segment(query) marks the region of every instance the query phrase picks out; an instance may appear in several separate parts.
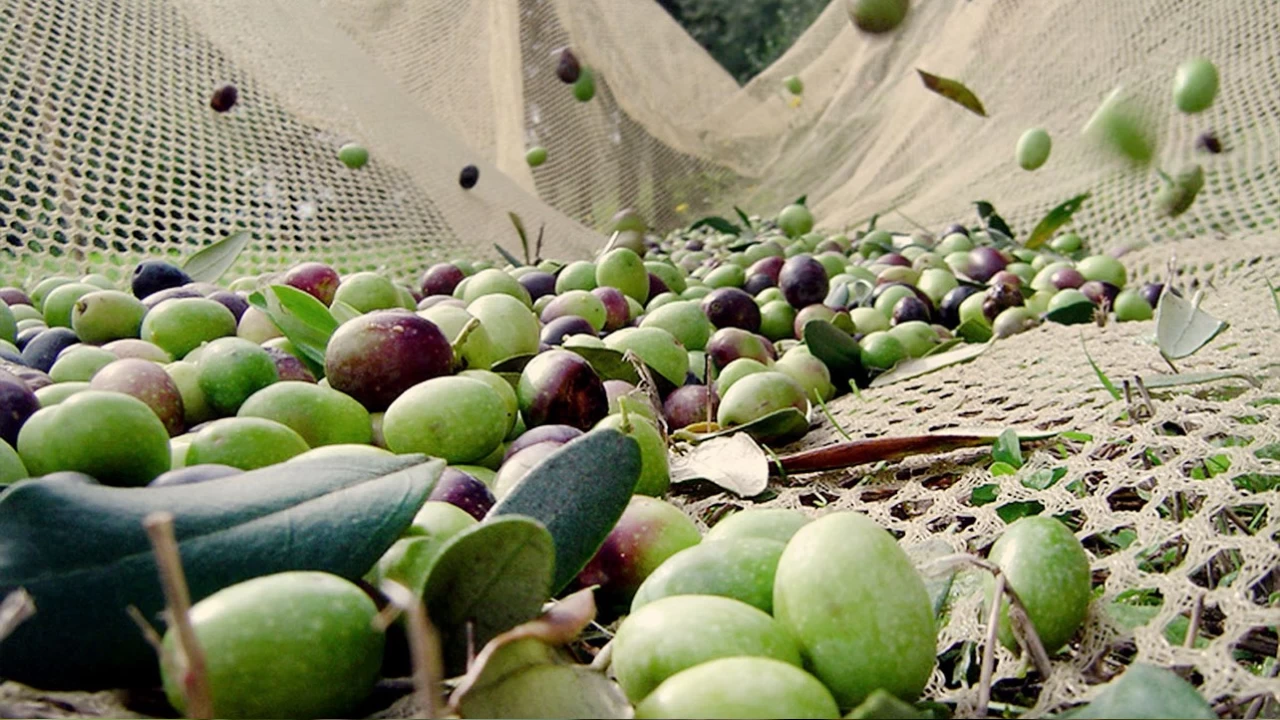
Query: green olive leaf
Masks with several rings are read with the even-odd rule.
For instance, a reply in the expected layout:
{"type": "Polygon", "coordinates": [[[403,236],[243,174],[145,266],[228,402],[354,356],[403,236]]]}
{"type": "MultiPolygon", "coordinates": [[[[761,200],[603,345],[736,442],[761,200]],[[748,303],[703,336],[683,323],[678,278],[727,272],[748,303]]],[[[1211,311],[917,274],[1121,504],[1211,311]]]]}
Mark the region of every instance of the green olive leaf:
{"type": "Polygon", "coordinates": [[[1007,429],[1001,433],[994,444],[992,452],[993,461],[1005,463],[1016,469],[1021,468],[1024,462],[1018,435],[1013,429],[1007,429]]]}
{"type": "Polygon", "coordinates": [[[806,323],[802,331],[803,341],[813,355],[826,365],[832,377],[832,382],[841,386],[849,379],[860,380],[859,384],[865,386],[867,379],[867,374],[861,363],[859,346],[852,336],[825,320],[815,319],[806,323]]]}
{"type": "Polygon", "coordinates": [[[520,267],[524,264],[507,250],[497,243],[493,243],[493,246],[504,259],[514,267],[520,267]]]}
{"type": "Polygon", "coordinates": [[[683,429],[670,434],[672,438],[693,443],[701,443],[706,441],[739,433],[745,433],[757,442],[766,445],[784,445],[798,439],[808,432],[812,419],[812,405],[808,405],[808,412],[803,412],[793,407],[782,408],[767,414],[749,423],[724,428],[708,433],[699,433],[683,429]]]}
{"type": "Polygon", "coordinates": [[[252,238],[248,230],[241,230],[211,244],[186,259],[181,267],[195,282],[215,283],[235,262],[252,238]]]}
{"type": "Polygon", "coordinates": [[[693,223],[688,230],[694,230],[705,226],[710,227],[722,233],[737,236],[742,234],[742,229],[732,223],[723,217],[715,216],[710,216],[701,219],[693,223]]]}
{"type": "Polygon", "coordinates": [[[331,303],[329,309],[335,321],[340,325],[361,315],[360,311],[347,303],[339,300],[336,300],[331,303]]]}
{"type": "Polygon", "coordinates": [[[1092,194],[1087,192],[1070,199],[1052,209],[1035,227],[1025,243],[1025,247],[1032,249],[1038,248],[1048,241],[1057,230],[1068,222],[1092,194]]]}
{"type": "Polygon", "coordinates": [[[842,717],[848,720],[917,720],[926,716],[914,706],[900,699],[883,689],[878,689],[873,692],[858,706],[842,717]]]}
{"type": "Polygon", "coordinates": [[[1238,371],[1216,371],[1218,372],[1184,373],[1142,376],[1141,379],[1144,386],[1148,389],[1160,389],[1216,382],[1229,379],[1239,379],[1258,389],[1262,389],[1262,382],[1255,377],[1238,371]]]}
{"type": "Polygon", "coordinates": [[[996,213],[994,206],[990,202],[984,201],[974,201],[981,224],[986,231],[996,230],[1008,238],[1013,238],[1014,234],[1002,217],[996,213]]]}
{"type": "Polygon", "coordinates": [[[949,351],[907,360],[900,362],[890,370],[878,376],[870,383],[870,387],[876,388],[916,378],[950,366],[973,360],[991,348],[991,341],[979,344],[967,344],[949,351]]]}
{"type": "Polygon", "coordinates": [[[501,374],[511,372],[518,373],[522,372],[524,368],[537,354],[518,354],[495,362],[491,367],[491,371],[501,374]]]}
{"type": "Polygon", "coordinates": [[[1064,325],[1084,324],[1093,321],[1097,308],[1093,303],[1087,300],[1080,300],[1074,303],[1057,308],[1044,314],[1045,319],[1064,325]]]}
{"type": "Polygon", "coordinates": [[[265,313],[304,357],[313,373],[318,370],[323,373],[327,343],[339,324],[327,307],[312,295],[287,285],[271,285],[264,290],[251,294],[248,299],[249,303],[265,313]]]}
{"type": "Polygon", "coordinates": [[[1220,334],[1230,327],[1229,323],[1219,320],[1198,307],[1200,294],[1190,301],[1171,293],[1166,285],[1157,304],[1156,315],[1156,340],[1162,355],[1169,360],[1184,358],[1194,354],[1220,334]]]}
{"type": "Polygon", "coordinates": [[[931,74],[917,68],[918,73],[927,89],[942,96],[980,116],[987,117],[986,112],[981,102],[974,93],[963,84],[957,81],[931,74]]]}
{"type": "Polygon", "coordinates": [[[551,535],[543,524],[532,518],[510,515],[503,517],[492,517],[455,535],[441,547],[427,573],[423,593],[428,615],[441,632],[446,671],[451,677],[465,673],[468,659],[468,635],[476,646],[482,646],[502,633],[536,617],[551,594],[550,588],[554,570],[555,552],[551,535]]]}
{"type": "Polygon", "coordinates": [[[154,622],[166,604],[142,519],[156,510],[173,513],[176,537],[193,603],[225,587],[255,577],[290,570],[320,570],[358,581],[411,523],[443,469],[443,463],[418,454],[391,457],[345,457],[295,461],[200,483],[152,488],[120,488],[53,478],[18,481],[0,497],[0,597],[22,586],[33,596],[38,612],[5,640],[0,657],[0,677],[43,688],[86,690],[144,685],[159,681],[157,657],[126,612],[130,604],[154,622]]]}
{"type": "Polygon", "coordinates": [[[1090,704],[1065,712],[1057,717],[1079,719],[1141,717],[1146,718],[1192,718],[1212,720],[1219,716],[1194,687],[1170,670],[1141,662],[1133,664],[1122,674],[1105,685],[1090,704]]]}
{"type": "Polygon", "coordinates": [[[635,385],[639,383],[640,379],[635,367],[624,359],[624,354],[613,349],[584,346],[562,346],[567,350],[571,351],[586,359],[602,380],[622,380],[635,385]]]}
{"type": "Polygon", "coordinates": [[[736,206],[732,207],[742,222],[744,228],[751,228],[751,222],[749,217],[743,210],[736,206]]]}
{"type": "Polygon", "coordinates": [[[486,516],[485,524],[506,515],[520,515],[536,519],[545,526],[554,542],[555,574],[551,584],[551,594],[557,594],[571,582],[599,549],[625,509],[640,478],[640,450],[637,441],[614,429],[603,428],[593,430],[566,443],[535,466],[500,499],[486,516]]]}
{"type": "Polygon", "coordinates": [[[963,338],[954,337],[940,342],[928,350],[922,357],[928,357],[941,354],[949,351],[965,343],[963,338]]]}
{"type": "Polygon", "coordinates": [[[495,247],[516,267],[533,263],[530,251],[528,236],[521,218],[518,214],[509,211],[508,215],[520,239],[525,259],[524,264],[516,259],[495,243],[495,247]]]}
{"type": "Polygon", "coordinates": [[[1086,358],[1102,385],[1115,400],[1119,400],[1122,396],[1120,391],[1090,355],[1085,344],[1083,333],[1080,333],[1081,344],[1085,354],[1086,358]]]}

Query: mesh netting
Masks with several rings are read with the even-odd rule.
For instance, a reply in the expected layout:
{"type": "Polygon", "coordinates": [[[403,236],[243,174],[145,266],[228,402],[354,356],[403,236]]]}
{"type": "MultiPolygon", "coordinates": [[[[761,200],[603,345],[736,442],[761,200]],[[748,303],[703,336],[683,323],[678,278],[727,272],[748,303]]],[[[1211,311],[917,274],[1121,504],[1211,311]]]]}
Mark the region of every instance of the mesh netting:
{"type": "MultiPolygon", "coordinates": [[[[407,280],[432,262],[455,256],[493,258],[492,242],[516,247],[507,211],[546,231],[544,257],[583,258],[603,242],[602,228],[617,208],[633,206],[660,229],[738,205],[766,216],[806,192],[821,226],[840,229],[894,209],[932,228],[971,216],[970,200],[989,199],[1022,236],[1051,207],[1082,191],[1094,192],[1071,225],[1096,248],[1162,241],[1125,259],[1134,278],[1162,280],[1169,255],[1176,254],[1184,287],[1206,288],[1205,309],[1234,323],[1232,329],[1182,366],[1185,371],[1236,370],[1261,379],[1261,389],[1233,379],[1153,394],[1155,417],[1131,426],[1090,370],[1080,341],[1114,380],[1166,371],[1142,323],[1082,329],[1047,325],[996,346],[971,364],[833,403],[834,419],[853,437],[982,426],[1075,430],[1094,439],[1044,445],[1015,476],[991,477],[975,450],[783,481],[771,506],[863,510],[915,547],[941,543],[950,551],[985,551],[1015,503],[1041,503],[1044,513],[1067,518],[1091,552],[1095,577],[1105,581],[1084,635],[1035,696],[1038,715],[1069,704],[1133,659],[1189,669],[1211,702],[1277,688],[1277,681],[1236,655],[1275,656],[1280,554],[1280,409],[1274,357],[1280,329],[1263,280],[1280,276],[1276,142],[1280,134],[1280,8],[1273,0],[918,1],[898,33],[872,40],[853,31],[840,0],[768,71],[741,88],[654,3],[611,0],[94,0],[0,0],[0,166],[0,279],[22,285],[53,273],[101,272],[120,280],[142,256],[184,256],[242,226],[256,239],[228,277],[274,270],[303,258],[330,262],[343,272],[379,270],[407,280]],[[1175,220],[1158,220],[1150,208],[1155,174],[1121,166],[1087,147],[1079,129],[1105,96],[1121,83],[1141,101],[1156,132],[1158,165],[1171,170],[1193,160],[1205,165],[1206,185],[1192,209],[1175,220]],[[1195,53],[1214,59],[1224,82],[1212,109],[1192,117],[1176,114],[1168,96],[1175,65],[1195,53]],[[991,117],[982,119],[924,90],[915,68],[963,80],[981,97],[991,117]],[[554,75],[553,51],[569,45],[596,74],[597,97],[584,105],[554,75]],[[1012,150],[1024,128],[1048,128],[1056,143],[1049,164],[1032,175],[1016,168],[1012,150]],[[1202,648],[1187,650],[1169,628],[1188,616],[1203,597],[1202,648]],[[241,103],[224,116],[209,110],[209,94],[226,81],[239,86],[241,103]],[[367,146],[372,161],[356,172],[337,161],[337,148],[350,140],[367,146]],[[1107,610],[1116,602],[1143,607],[1150,620],[1132,629],[1107,610]],[[1220,156],[1194,153],[1194,137],[1212,128],[1228,150],[1220,156]],[[795,73],[806,82],[801,104],[790,105],[780,80],[795,73]],[[471,162],[480,167],[481,182],[469,192],[457,186],[458,171],[471,162]],[[522,155],[534,142],[548,147],[550,160],[532,171],[522,155]]],[[[967,653],[983,638],[976,596],[959,593],[938,645],[944,657],[967,653]]],[[[939,670],[927,695],[973,710],[977,691],[939,670]]],[[[740,500],[696,493],[676,496],[701,522],[740,500]]],[[[996,680],[1020,678],[1019,660],[1001,649],[996,680]]],[[[826,420],[806,447],[842,438],[826,420]]]]}

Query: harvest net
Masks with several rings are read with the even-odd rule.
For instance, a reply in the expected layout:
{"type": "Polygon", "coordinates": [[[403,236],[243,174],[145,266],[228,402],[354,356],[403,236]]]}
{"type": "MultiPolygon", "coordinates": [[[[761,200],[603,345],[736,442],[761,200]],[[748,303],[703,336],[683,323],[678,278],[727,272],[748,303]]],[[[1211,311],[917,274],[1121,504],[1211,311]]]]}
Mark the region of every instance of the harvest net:
{"type": "MultiPolygon", "coordinates": [[[[96,0],[0,0],[1,277],[21,284],[55,273],[102,272],[120,281],[140,257],[182,257],[240,227],[255,238],[228,277],[278,270],[305,257],[331,263],[344,273],[376,269],[410,282],[428,264],[452,257],[493,258],[492,243],[516,247],[508,211],[545,232],[544,257],[578,260],[601,246],[609,217],[629,206],[661,230],[739,207],[767,216],[803,193],[823,229],[843,230],[879,213],[895,224],[906,216],[931,228],[971,216],[973,199],[990,200],[1021,236],[1050,208],[1078,193],[1093,192],[1070,226],[1099,251],[1152,241],[1124,258],[1133,280],[1164,280],[1167,258],[1176,254],[1180,286],[1206,289],[1205,310],[1232,322],[1232,329],[1179,368],[1186,372],[1230,370],[1256,377],[1262,387],[1231,379],[1153,393],[1154,416],[1129,425],[1088,364],[1078,329],[1048,325],[997,345],[973,363],[833,403],[833,418],[853,437],[984,426],[1074,430],[1093,439],[1044,445],[1015,476],[992,477],[969,451],[776,483],[771,506],[864,510],[919,551],[985,551],[1011,514],[1034,502],[1072,522],[1104,584],[1083,636],[1030,699],[1038,715],[1087,698],[1095,685],[1134,659],[1187,669],[1211,703],[1275,689],[1275,658],[1280,555],[1280,391],[1274,372],[1280,329],[1265,280],[1280,277],[1278,140],[1280,125],[1280,13],[1273,0],[917,1],[900,31],[872,40],[854,30],[837,0],[777,63],[741,88],[654,3],[607,0],[96,0]],[[1171,170],[1194,159],[1205,167],[1205,188],[1189,211],[1172,221],[1153,213],[1154,175],[1117,164],[1087,147],[1079,130],[1107,93],[1121,84],[1139,100],[1155,133],[1158,165],[1171,170]],[[1193,117],[1173,114],[1167,94],[1175,65],[1198,53],[1214,59],[1224,80],[1214,107],[1193,117]],[[980,118],[923,89],[915,68],[962,80],[982,98],[990,117],[980,118]],[[597,96],[582,104],[555,77],[553,51],[569,45],[596,76],[597,96]],[[1022,130],[1044,126],[1056,140],[1051,161],[1034,175],[1016,169],[1012,150],[1022,130]],[[370,149],[370,164],[355,172],[338,163],[336,149],[351,140],[370,149]],[[230,114],[210,111],[209,94],[227,81],[239,87],[241,101],[230,114]],[[1221,155],[1194,154],[1194,137],[1212,128],[1227,148],[1221,155]],[[1196,649],[1183,648],[1181,637],[1198,597],[1203,603],[1196,649]],[[780,79],[796,73],[806,84],[799,106],[789,103],[780,79]],[[548,148],[548,163],[530,170],[523,154],[532,143],[548,148]],[[475,189],[459,188],[458,171],[469,163],[481,168],[475,189]]],[[[1160,373],[1163,365],[1140,324],[1083,329],[1089,353],[1113,380],[1160,373]]],[[[957,668],[982,638],[977,595],[958,592],[938,649],[957,668]]],[[[971,682],[939,668],[927,695],[972,711],[977,697],[971,682]]],[[[692,491],[676,498],[704,523],[740,500],[692,491]]],[[[995,678],[1014,682],[1023,666],[1002,648],[995,678]]],[[[825,419],[805,447],[842,439],[825,419]]]]}

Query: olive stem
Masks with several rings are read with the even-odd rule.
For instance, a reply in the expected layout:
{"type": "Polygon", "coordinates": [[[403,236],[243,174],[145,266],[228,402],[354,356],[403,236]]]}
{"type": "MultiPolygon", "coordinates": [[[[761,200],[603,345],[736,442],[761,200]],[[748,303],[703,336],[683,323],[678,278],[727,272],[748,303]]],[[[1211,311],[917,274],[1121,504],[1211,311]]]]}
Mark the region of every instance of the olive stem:
{"type": "MultiPolygon", "coordinates": [[[[988,713],[991,690],[991,682],[994,666],[995,652],[1001,603],[997,600],[993,600],[987,619],[987,630],[981,664],[979,687],[978,706],[975,713],[977,717],[985,717],[988,713]]],[[[1003,574],[997,573],[995,579],[995,590],[992,598],[1000,598],[1006,588],[1006,579],[1003,574]]]]}
{"type": "Polygon", "coordinates": [[[466,666],[468,673],[474,662],[476,654],[475,649],[475,626],[473,620],[468,619],[465,624],[466,650],[466,666]]]}
{"type": "Polygon", "coordinates": [[[186,667],[180,685],[186,700],[186,715],[194,720],[202,720],[214,717],[212,702],[206,669],[205,657],[189,617],[191,603],[175,535],[173,514],[166,512],[154,512],[143,519],[144,528],[153,547],[168,608],[169,619],[177,631],[178,661],[185,660],[186,667]]]}
{"type": "Polygon", "coordinates": [[[1043,677],[1048,678],[1053,670],[1046,650],[1035,629],[1025,608],[1017,594],[1011,587],[1006,587],[1005,592],[1010,599],[1009,615],[1011,627],[1018,642],[1029,654],[1037,669],[1043,677]]]}
{"type": "Polygon", "coordinates": [[[612,638],[598,651],[590,665],[590,669],[603,673],[607,671],[611,664],[613,648],[612,638]]]}
{"type": "Polygon", "coordinates": [[[460,357],[461,349],[469,337],[481,324],[478,318],[471,317],[461,329],[451,344],[451,347],[454,353],[455,359],[460,357]]]}
{"type": "Polygon", "coordinates": [[[36,607],[29,593],[22,587],[8,594],[0,604],[0,640],[6,639],[17,627],[35,614],[36,607]]]}
{"type": "Polygon", "coordinates": [[[1196,639],[1198,635],[1202,619],[1204,607],[1204,593],[1197,594],[1192,610],[1191,616],[1184,643],[1184,648],[1194,648],[1196,639]]]}
{"type": "Polygon", "coordinates": [[[428,617],[421,597],[414,594],[411,606],[407,609],[409,628],[409,644],[418,703],[426,718],[438,718],[437,692],[443,675],[441,646],[439,635],[428,617]]]}
{"type": "Polygon", "coordinates": [[[164,653],[162,642],[162,638],[154,628],[145,618],[137,607],[131,604],[126,609],[126,613],[139,629],[142,634],[144,639],[152,648],[160,659],[163,661],[164,653]]]}

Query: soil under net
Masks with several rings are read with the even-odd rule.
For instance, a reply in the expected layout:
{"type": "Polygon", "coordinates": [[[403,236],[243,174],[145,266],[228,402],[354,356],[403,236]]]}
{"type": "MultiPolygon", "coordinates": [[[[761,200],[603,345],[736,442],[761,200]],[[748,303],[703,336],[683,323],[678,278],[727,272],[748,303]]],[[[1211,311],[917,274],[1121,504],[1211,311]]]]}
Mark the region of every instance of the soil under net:
{"type": "MultiPolygon", "coordinates": [[[[1232,328],[1178,367],[1183,373],[1232,372],[1240,376],[1134,394],[1129,409],[1103,389],[1085,353],[1116,383],[1166,372],[1148,322],[1076,327],[1048,324],[996,345],[977,360],[912,381],[842,397],[795,450],[855,438],[977,427],[1072,431],[1081,435],[1037,444],[1017,474],[992,477],[980,449],[774,481],[763,503],[697,487],[678,487],[671,498],[705,526],[737,505],[864,511],[922,557],[986,550],[1012,517],[1037,512],[1063,518],[1085,545],[1101,588],[1083,632],[1044,679],[1002,647],[997,653],[994,699],[1032,718],[1090,699],[1097,686],[1136,660],[1182,670],[1212,704],[1275,692],[1280,595],[1280,320],[1266,281],[1280,279],[1280,6],[1272,0],[918,0],[901,32],[871,40],[855,32],[837,0],[778,63],[741,88],[654,3],[613,0],[0,0],[0,278],[19,285],[56,273],[101,272],[119,282],[142,257],[182,258],[239,227],[255,238],[227,277],[269,273],[306,258],[328,262],[344,273],[373,269],[410,282],[429,264],[453,257],[498,259],[491,244],[517,247],[508,212],[545,231],[545,258],[580,260],[603,246],[607,221],[622,207],[635,207],[654,228],[667,230],[737,205],[766,217],[805,192],[821,229],[842,230],[895,210],[932,228],[972,217],[972,200],[989,199],[1020,234],[1068,196],[1093,192],[1070,226],[1098,252],[1144,243],[1123,257],[1132,281],[1163,281],[1173,258],[1176,286],[1206,291],[1203,307],[1232,328]],[[1174,221],[1155,217],[1155,173],[1121,166],[1089,149],[1079,128],[1118,84],[1132,92],[1153,125],[1160,167],[1201,162],[1207,182],[1193,207],[1174,221]],[[1215,105],[1197,116],[1174,115],[1167,93],[1177,63],[1200,53],[1214,60],[1224,79],[1215,105]],[[915,68],[963,80],[980,95],[991,117],[979,118],[922,89],[915,68]],[[596,72],[597,97],[581,104],[554,75],[554,51],[566,45],[596,72]],[[1023,129],[1047,128],[1056,141],[1049,164],[1033,175],[1016,168],[1012,151],[1023,129]],[[337,148],[350,140],[369,148],[370,164],[354,172],[337,161],[337,148]],[[229,114],[210,111],[209,93],[231,81],[242,99],[229,114]],[[780,80],[796,73],[807,87],[797,107],[789,104],[780,80]],[[1216,131],[1227,152],[1197,153],[1194,138],[1216,131]],[[523,154],[535,142],[548,148],[549,162],[530,170],[523,154]],[[458,187],[458,171],[469,163],[481,169],[475,189],[458,187]],[[1199,602],[1198,636],[1188,648],[1183,637],[1199,602]]],[[[938,645],[940,661],[924,697],[956,704],[956,716],[973,715],[983,619],[972,573],[960,573],[938,645]]],[[[63,707],[65,714],[124,716],[119,705],[63,707]]],[[[0,698],[12,710],[18,690],[7,685],[0,698]]]]}

